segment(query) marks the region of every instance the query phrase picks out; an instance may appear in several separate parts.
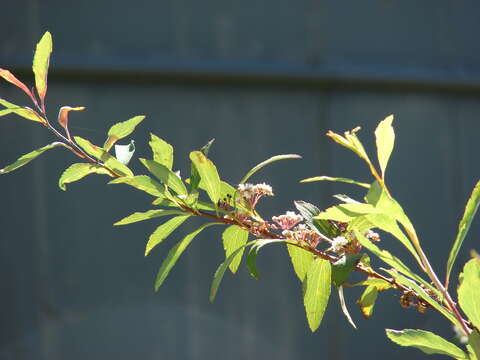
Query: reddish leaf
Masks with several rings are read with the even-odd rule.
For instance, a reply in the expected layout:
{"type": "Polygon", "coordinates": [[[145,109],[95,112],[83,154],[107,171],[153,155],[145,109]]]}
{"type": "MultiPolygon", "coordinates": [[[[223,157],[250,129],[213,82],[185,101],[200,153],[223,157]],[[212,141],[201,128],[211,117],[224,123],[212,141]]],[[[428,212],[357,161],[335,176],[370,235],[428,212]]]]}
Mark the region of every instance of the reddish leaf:
{"type": "Polygon", "coordinates": [[[76,107],[64,106],[60,108],[58,116],[58,122],[67,132],[68,134],[68,113],[71,111],[81,111],[85,109],[85,107],[76,107]]]}
{"type": "Polygon", "coordinates": [[[2,77],[7,81],[15,85],[21,89],[31,98],[34,103],[36,103],[36,101],[32,93],[25,84],[16,78],[10,71],[0,68],[0,77],[2,77]]]}

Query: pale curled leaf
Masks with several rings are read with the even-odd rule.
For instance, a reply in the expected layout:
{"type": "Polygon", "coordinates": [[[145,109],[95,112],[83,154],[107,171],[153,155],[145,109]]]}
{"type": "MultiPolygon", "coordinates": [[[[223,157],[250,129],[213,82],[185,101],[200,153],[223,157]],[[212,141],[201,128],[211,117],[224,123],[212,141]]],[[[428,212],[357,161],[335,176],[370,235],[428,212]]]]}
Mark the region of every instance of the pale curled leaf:
{"type": "Polygon", "coordinates": [[[150,236],[146,246],[145,253],[145,257],[149,254],[153,248],[159,244],[165,239],[176,229],[192,215],[181,215],[173,218],[164,223],[158,227],[156,229],[150,236]]]}
{"type": "Polygon", "coordinates": [[[467,355],[462,350],[452,343],[451,343],[439,336],[431,332],[422,330],[408,329],[400,330],[386,329],[386,334],[388,338],[399,345],[415,347],[427,354],[438,354],[450,356],[459,359],[468,359],[467,355]]]}
{"type": "Polygon", "coordinates": [[[60,142],[55,142],[35,150],[22,156],[19,158],[13,163],[0,170],[0,174],[5,174],[15,170],[27,164],[31,161],[33,160],[44,152],[55,147],[61,146],[65,146],[66,145],[60,142]]]}
{"type": "Polygon", "coordinates": [[[395,135],[394,130],[392,126],[392,122],[394,118],[392,114],[380,122],[375,131],[376,142],[378,159],[380,166],[382,174],[382,178],[386,177],[385,176],[385,171],[390,157],[394,147],[395,135]]]}
{"type": "Polygon", "coordinates": [[[201,226],[196,230],[185,237],[172,248],[167,255],[160,268],[155,282],[155,291],[157,291],[163,283],[168,275],[170,271],[176,263],[179,258],[183,253],[191,242],[201,231],[210,226],[215,225],[221,225],[221,223],[208,223],[201,226]]]}
{"type": "Polygon", "coordinates": [[[110,172],[101,166],[97,164],[83,163],[77,163],[73,164],[64,171],[59,179],[59,185],[60,189],[66,191],[66,184],[79,180],[88,175],[94,173],[98,174],[102,174],[112,176],[110,172]]]}
{"type": "Polygon", "coordinates": [[[262,168],[272,163],[280,160],[301,158],[301,156],[296,154],[287,154],[283,155],[277,155],[270,158],[258,164],[254,167],[244,176],[240,182],[240,184],[244,184],[250,177],[262,168]]]}
{"type": "Polygon", "coordinates": [[[304,281],[305,285],[304,300],[304,304],[308,323],[311,330],[313,333],[318,328],[320,324],[327,306],[331,290],[331,266],[329,261],[317,257],[311,264],[304,281]]]}
{"type": "Polygon", "coordinates": [[[230,225],[232,226],[227,227],[222,234],[223,245],[225,252],[225,256],[227,260],[230,255],[238,249],[241,249],[236,257],[232,261],[229,266],[232,273],[236,273],[242,258],[243,252],[243,245],[247,244],[249,232],[235,225],[230,225]]]}
{"type": "Polygon", "coordinates": [[[114,146],[115,152],[115,156],[118,161],[125,165],[128,165],[135,151],[135,149],[134,140],[131,140],[130,144],[125,145],[121,145],[117,144],[114,146]]]}
{"type": "Polygon", "coordinates": [[[47,31],[42,37],[36,47],[36,50],[34,55],[33,64],[32,68],[35,76],[35,81],[37,92],[43,105],[44,100],[47,90],[47,80],[50,57],[53,47],[51,34],[47,31]]]}
{"type": "Polygon", "coordinates": [[[356,325],[351,317],[351,316],[346,305],[345,299],[344,296],[343,286],[340,286],[337,288],[338,292],[339,298],[342,311],[350,324],[351,324],[353,328],[357,329],[356,325]]]}
{"type": "Polygon", "coordinates": [[[446,280],[446,284],[448,284],[450,275],[455,261],[460,249],[467,234],[469,230],[474,217],[478,209],[480,202],[480,181],[476,183],[476,184],[466,205],[465,209],[464,214],[459,224],[456,238],[454,242],[448,258],[447,265],[446,280]]]}
{"type": "Polygon", "coordinates": [[[370,186],[369,184],[350,179],[346,178],[339,177],[320,176],[314,177],[304,179],[299,182],[303,183],[321,181],[342,182],[357,185],[368,189],[370,186]]]}
{"type": "Polygon", "coordinates": [[[145,119],[145,115],[139,115],[141,116],[136,116],[125,121],[114,124],[108,131],[108,137],[103,147],[108,152],[115,143],[115,142],[131,134],[135,129],[137,125],[145,119]]]}

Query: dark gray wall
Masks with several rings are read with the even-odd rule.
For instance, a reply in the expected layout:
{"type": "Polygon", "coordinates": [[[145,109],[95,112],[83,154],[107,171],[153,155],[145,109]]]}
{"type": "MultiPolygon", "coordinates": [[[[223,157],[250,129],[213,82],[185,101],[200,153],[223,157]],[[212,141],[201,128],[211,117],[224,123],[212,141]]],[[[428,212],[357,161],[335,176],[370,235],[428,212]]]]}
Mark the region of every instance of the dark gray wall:
{"type": "MultiPolygon", "coordinates": [[[[414,221],[435,266],[443,269],[465,199],[479,176],[477,154],[479,87],[478,2],[390,1],[337,2],[333,1],[267,1],[248,4],[239,1],[77,2],[26,0],[3,5],[0,47],[0,66],[13,69],[26,81],[33,82],[28,69],[35,43],[47,28],[54,34],[54,52],[48,98],[49,117],[54,118],[59,105],[86,106],[88,111],[71,115],[72,130],[101,144],[110,125],[141,113],[149,116],[134,135],[138,157],[149,156],[147,138],[150,131],[176,145],[176,168],[188,173],[187,154],[213,137],[217,138],[211,154],[226,179],[235,184],[251,166],[272,155],[282,153],[302,153],[303,159],[274,164],[253,179],[271,183],[277,196],[262,203],[265,214],[273,215],[293,208],[291,200],[306,199],[325,207],[332,203],[329,193],[360,193],[348,186],[325,184],[297,184],[300,178],[323,174],[367,179],[367,170],[350,153],[331,144],[324,135],[328,129],[343,131],[362,124],[362,136],[371,152],[375,123],[394,112],[398,144],[387,176],[394,193],[414,221]]],[[[419,351],[402,349],[384,340],[383,328],[424,328],[452,338],[448,323],[432,312],[422,315],[398,307],[399,294],[387,293],[381,296],[372,321],[363,320],[354,302],[360,294],[355,290],[346,295],[359,330],[351,329],[338,308],[336,295],[317,334],[308,332],[298,285],[283,248],[269,249],[260,255],[261,281],[250,279],[243,269],[237,277],[227,276],[214,305],[207,303],[211,276],[223,258],[219,229],[208,229],[192,244],[158,294],[152,293],[153,281],[160,262],[170,246],[200,222],[193,220],[147,258],[142,257],[147,238],[159,222],[141,223],[125,227],[111,227],[112,223],[133,211],[149,209],[150,198],[121,185],[104,185],[105,179],[96,176],[71,185],[66,193],[57,188],[58,176],[75,158],[56,148],[26,167],[0,178],[2,203],[0,251],[0,359],[217,359],[292,359],[398,358],[424,359],[419,351]]],[[[1,166],[53,139],[40,126],[12,116],[0,120],[1,166]]],[[[0,85],[0,96],[25,105],[27,98],[7,84],[0,85]]],[[[458,263],[466,259],[479,234],[477,220],[458,263]]],[[[384,245],[407,256],[386,237],[384,245]]],[[[137,161],[133,170],[143,172],[137,161]]]]}

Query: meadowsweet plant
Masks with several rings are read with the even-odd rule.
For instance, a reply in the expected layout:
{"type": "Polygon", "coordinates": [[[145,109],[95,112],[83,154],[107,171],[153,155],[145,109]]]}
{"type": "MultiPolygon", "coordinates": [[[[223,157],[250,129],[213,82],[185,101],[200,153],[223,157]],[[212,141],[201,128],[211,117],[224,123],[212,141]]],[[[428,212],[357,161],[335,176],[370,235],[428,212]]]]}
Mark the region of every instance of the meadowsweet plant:
{"type": "Polygon", "coordinates": [[[372,178],[368,184],[349,179],[322,176],[305,179],[301,182],[324,181],[346,182],[365,189],[363,201],[336,194],[339,204],[324,210],[306,201],[294,201],[296,212],[290,211],[267,218],[257,212],[257,205],[265,197],[274,196],[274,189],[266,183],[253,184],[248,182],[252,175],[272,162],[301,157],[293,154],[274,156],[254,166],[235,186],[223,181],[216,166],[208,157],[211,141],[201,149],[190,153],[191,170],[187,179],[172,170],[174,147],[152,133],[149,144],[152,150],[152,159],[139,159],[148,174],[134,174],[128,166],[135,149],[133,141],[128,145],[115,145],[118,140],[128,137],[145,117],[137,116],[111,127],[102,146],[71,134],[68,125],[69,111],[82,111],[83,107],[60,107],[56,121],[48,120],[45,102],[49,61],[52,50],[52,37],[47,31],[37,45],[33,61],[35,85],[31,90],[8,70],[0,69],[0,76],[26,93],[33,103],[32,107],[15,105],[0,97],[0,116],[12,114],[40,123],[57,137],[57,141],[22,156],[15,162],[0,170],[0,174],[6,174],[28,163],[44,152],[54,147],[64,147],[75,155],[79,162],[72,164],[60,175],[59,186],[64,191],[68,184],[94,173],[111,178],[108,184],[125,184],[152,195],[152,209],[145,212],[136,212],[118,221],[113,225],[124,225],[140,221],[167,218],[148,238],[145,255],[168,237],[190,217],[203,217],[207,222],[172,246],[161,265],[155,281],[155,290],[159,289],[180,257],[191,243],[205,228],[216,225],[222,228],[221,237],[226,258],[214,273],[209,300],[214,301],[225,273],[238,271],[243,256],[251,277],[258,278],[256,258],[263,246],[285,246],[290,256],[292,268],[302,285],[302,293],[308,326],[313,332],[319,327],[333,288],[340,297],[340,306],[348,322],[355,327],[344,299],[344,292],[353,286],[364,287],[364,292],[357,301],[365,318],[371,317],[378,294],[388,289],[400,292],[400,306],[416,308],[419,312],[434,311],[444,317],[457,333],[456,345],[429,331],[416,329],[386,330],[387,337],[399,345],[415,347],[428,354],[444,354],[456,359],[480,360],[480,257],[474,251],[459,277],[458,289],[449,288],[453,265],[479,205],[480,197],[480,181],[475,187],[468,201],[444,271],[446,275],[442,280],[431,265],[413,225],[399,203],[395,201],[385,181],[385,174],[395,139],[392,115],[381,121],[375,131],[377,161],[373,162],[357,135],[358,127],[341,135],[330,131],[326,135],[340,145],[354,152],[369,168],[372,178]],[[385,234],[399,242],[408,250],[418,266],[418,271],[412,270],[396,256],[383,249],[381,237],[385,234]],[[351,271],[361,273],[365,279],[356,283],[348,282],[351,271]],[[371,256],[381,261],[381,267],[373,268],[371,256]]]}

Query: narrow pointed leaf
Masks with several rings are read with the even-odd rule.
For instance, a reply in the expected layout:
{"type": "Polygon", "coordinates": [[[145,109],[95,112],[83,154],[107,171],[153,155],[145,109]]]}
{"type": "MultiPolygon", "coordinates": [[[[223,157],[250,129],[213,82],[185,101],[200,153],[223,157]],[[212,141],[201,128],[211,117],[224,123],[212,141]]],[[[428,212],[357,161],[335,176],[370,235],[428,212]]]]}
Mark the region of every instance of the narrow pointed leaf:
{"type": "Polygon", "coordinates": [[[379,292],[387,290],[393,288],[393,286],[388,282],[384,280],[375,278],[370,278],[363,281],[353,284],[353,286],[374,286],[379,292]]]}
{"type": "Polygon", "coordinates": [[[246,262],[247,268],[251,276],[258,280],[260,277],[257,268],[256,263],[256,259],[259,252],[261,248],[267,245],[274,243],[281,243],[286,242],[285,240],[275,239],[262,239],[257,242],[251,247],[247,256],[246,262]]]}
{"type": "Polygon", "coordinates": [[[342,311],[350,324],[351,324],[353,328],[357,329],[356,325],[351,317],[351,316],[346,305],[345,299],[344,296],[343,286],[340,286],[337,288],[338,292],[339,298],[342,311]]]}
{"type": "Polygon", "coordinates": [[[187,190],[185,185],[179,176],[165,166],[152,160],[140,159],[140,160],[145,167],[163,183],[179,195],[187,195],[187,190]]]}
{"type": "Polygon", "coordinates": [[[184,215],[185,213],[181,211],[177,210],[173,210],[155,209],[156,210],[151,210],[144,212],[136,212],[120,220],[113,224],[114,226],[120,225],[124,225],[133,223],[145,220],[149,220],[154,218],[173,215],[184,215]]]}
{"type": "Polygon", "coordinates": [[[331,266],[329,261],[317,257],[312,263],[307,273],[306,279],[304,281],[305,286],[304,299],[304,304],[308,323],[311,330],[313,333],[318,328],[320,324],[327,306],[331,290],[331,266]]]}
{"type": "Polygon", "coordinates": [[[13,84],[23,90],[30,98],[35,103],[35,99],[33,95],[26,85],[18,79],[9,71],[5,69],[0,68],[0,77],[1,77],[12,84],[13,84]]]}
{"type": "Polygon", "coordinates": [[[221,223],[208,223],[203,225],[193,232],[188,235],[181,241],[170,250],[162,264],[156,278],[155,285],[155,291],[157,291],[163,283],[168,275],[170,271],[176,263],[179,258],[183,253],[191,242],[201,231],[210,226],[215,225],[221,225],[221,223]]]}
{"type": "Polygon", "coordinates": [[[366,287],[360,298],[357,302],[359,305],[362,313],[365,318],[370,318],[373,312],[373,309],[377,298],[378,292],[378,290],[376,286],[372,285],[366,287]]]}
{"type": "Polygon", "coordinates": [[[109,182],[109,184],[118,184],[122,183],[127,184],[135,188],[143,191],[149,194],[163,199],[164,195],[164,185],[161,184],[147,175],[137,175],[139,176],[127,177],[123,177],[117,178],[109,182]]]}
{"type": "Polygon", "coordinates": [[[70,111],[81,111],[85,110],[85,107],[76,107],[64,106],[60,108],[58,116],[58,122],[64,129],[68,129],[68,115],[70,111]]]}
{"type": "Polygon", "coordinates": [[[191,215],[180,215],[169,220],[158,227],[150,236],[146,246],[145,255],[146,257],[150,253],[153,248],[159,244],[165,239],[177,228],[187,220],[191,215]]]}
{"type": "Polygon", "coordinates": [[[1,98],[0,99],[0,104],[4,106],[12,112],[26,119],[38,122],[44,124],[46,123],[44,119],[35,111],[27,107],[22,107],[11,103],[1,98]]]}
{"type": "Polygon", "coordinates": [[[136,116],[125,121],[117,123],[110,128],[108,132],[108,137],[104,145],[104,149],[108,152],[115,143],[115,142],[131,134],[139,123],[145,119],[145,116],[136,116]]]}
{"type": "Polygon", "coordinates": [[[458,297],[459,303],[463,311],[476,328],[480,328],[480,291],[479,293],[480,285],[480,260],[475,258],[468,261],[465,265],[463,271],[463,279],[458,289],[458,297]]]}
{"type": "Polygon", "coordinates": [[[90,174],[96,173],[97,174],[101,174],[105,175],[112,176],[110,172],[101,166],[97,164],[83,163],[76,163],[67,168],[62,174],[59,180],[59,185],[60,189],[66,191],[66,184],[74,182],[81,179],[90,174]]]}
{"type": "Polygon", "coordinates": [[[220,178],[216,167],[211,160],[210,160],[200,151],[194,151],[190,153],[190,158],[192,162],[197,170],[199,174],[204,187],[209,197],[213,204],[217,204],[221,197],[222,186],[220,178]]]}
{"type": "Polygon", "coordinates": [[[339,177],[320,176],[314,177],[304,179],[299,182],[303,183],[321,181],[342,182],[357,185],[361,187],[368,188],[370,187],[370,185],[366,183],[356,181],[351,179],[339,177]]]}
{"type": "Polygon", "coordinates": [[[47,80],[50,57],[53,47],[51,34],[47,31],[42,37],[36,47],[36,50],[34,55],[33,64],[32,68],[35,76],[35,81],[37,92],[42,104],[44,103],[44,99],[47,91],[47,80]]]}
{"type": "Polygon", "coordinates": [[[382,174],[382,178],[386,177],[385,176],[385,170],[394,147],[395,135],[394,130],[392,126],[392,122],[394,118],[392,114],[380,122],[375,131],[376,142],[378,159],[380,166],[382,174]]]}
{"type": "Polygon", "coordinates": [[[151,139],[149,143],[153,153],[153,160],[163,165],[171,170],[173,165],[173,147],[168,143],[162,139],[155,135],[151,133],[151,139]]]}
{"type": "Polygon", "coordinates": [[[343,222],[349,222],[357,217],[367,214],[372,214],[379,213],[379,210],[373,206],[369,204],[357,203],[351,203],[349,204],[343,204],[334,206],[327,209],[321,213],[315,216],[314,219],[318,219],[333,220],[343,222]]]}
{"type": "Polygon", "coordinates": [[[455,240],[449,255],[447,263],[446,282],[448,284],[450,275],[455,261],[464,240],[469,230],[474,217],[478,209],[480,202],[480,180],[475,186],[465,208],[464,214],[459,224],[458,228],[458,232],[455,240]]]}
{"type": "Polygon", "coordinates": [[[114,157],[107,152],[102,148],[95,145],[91,143],[87,140],[77,136],[74,138],[77,144],[87,153],[92,156],[101,161],[109,168],[113,170],[117,173],[122,176],[133,176],[132,171],[125,165],[120,162],[114,157]]]}
{"type": "Polygon", "coordinates": [[[232,273],[236,273],[242,258],[243,252],[243,245],[247,244],[249,232],[237,226],[233,225],[229,227],[223,232],[222,236],[226,259],[237,249],[241,248],[241,250],[238,254],[232,261],[229,266],[232,273]]]}
{"type": "Polygon", "coordinates": [[[295,245],[287,244],[288,251],[295,273],[299,279],[299,280],[303,282],[308,271],[315,256],[310,252],[295,245]]]}
{"type": "Polygon", "coordinates": [[[468,359],[467,355],[458,347],[452,343],[433,333],[428,331],[409,329],[400,330],[386,329],[386,334],[389,339],[401,346],[415,347],[427,354],[437,354],[449,356],[458,359],[468,359]]]}
{"type": "Polygon", "coordinates": [[[31,161],[33,160],[44,152],[55,147],[61,146],[65,146],[66,145],[60,142],[55,142],[41,148],[35,150],[22,156],[19,158],[13,163],[0,170],[0,174],[5,174],[15,170],[27,164],[31,161]]]}
{"type": "Polygon", "coordinates": [[[264,167],[272,163],[280,160],[301,158],[301,156],[296,154],[287,154],[283,155],[277,155],[270,158],[260,163],[253,168],[244,176],[240,182],[240,184],[244,184],[251,176],[264,167]]]}

